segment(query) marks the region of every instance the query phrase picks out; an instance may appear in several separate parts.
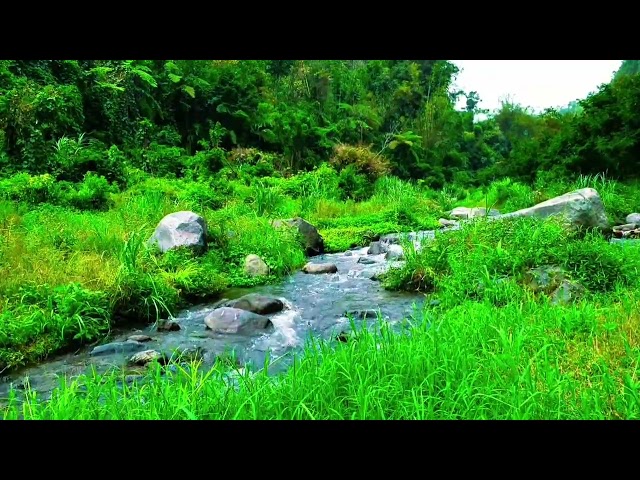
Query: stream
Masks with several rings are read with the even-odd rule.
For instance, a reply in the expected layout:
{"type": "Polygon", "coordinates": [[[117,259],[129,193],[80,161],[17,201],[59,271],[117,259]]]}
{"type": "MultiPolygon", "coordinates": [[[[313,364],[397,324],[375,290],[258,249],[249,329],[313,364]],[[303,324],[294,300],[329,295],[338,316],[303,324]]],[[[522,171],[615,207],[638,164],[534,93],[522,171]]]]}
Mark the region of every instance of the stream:
{"type": "MultiPolygon", "coordinates": [[[[176,331],[159,331],[152,325],[139,329],[122,330],[108,340],[118,348],[107,348],[96,356],[95,346],[85,348],[77,352],[53,357],[35,366],[27,367],[0,378],[0,402],[5,402],[12,387],[20,394],[27,384],[45,398],[59,385],[62,377],[77,377],[94,367],[100,374],[112,369],[127,368],[128,378],[134,378],[144,371],[146,367],[129,367],[126,362],[134,353],[150,349],[170,354],[176,350],[197,349],[201,352],[203,365],[212,365],[218,355],[233,352],[241,365],[248,363],[261,368],[269,351],[271,363],[270,374],[285,370],[290,365],[292,356],[286,353],[300,350],[309,336],[330,339],[350,330],[350,320],[345,316],[347,312],[361,311],[352,315],[374,325],[377,320],[370,310],[379,310],[383,318],[392,323],[398,322],[405,318],[420,317],[425,296],[420,294],[391,292],[383,289],[379,282],[370,277],[401,261],[385,260],[385,254],[367,254],[369,246],[340,253],[320,255],[309,259],[310,263],[334,263],[337,267],[337,273],[311,274],[296,272],[278,284],[226,290],[221,297],[232,300],[252,292],[278,298],[284,303],[284,310],[268,316],[274,327],[256,335],[216,334],[205,328],[204,318],[215,308],[215,304],[196,305],[181,312],[173,319],[181,328],[176,331]],[[126,342],[131,335],[144,335],[148,337],[144,343],[126,342]]],[[[419,232],[424,236],[433,236],[433,232],[419,232]]]]}

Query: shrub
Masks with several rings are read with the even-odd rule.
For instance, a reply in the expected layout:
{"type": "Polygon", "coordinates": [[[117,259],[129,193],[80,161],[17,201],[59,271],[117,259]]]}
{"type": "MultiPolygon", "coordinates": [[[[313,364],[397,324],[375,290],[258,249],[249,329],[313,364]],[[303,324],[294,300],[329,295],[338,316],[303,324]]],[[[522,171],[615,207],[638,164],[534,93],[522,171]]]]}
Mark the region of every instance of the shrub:
{"type": "Polygon", "coordinates": [[[390,163],[386,158],[373,152],[371,146],[359,145],[355,146],[351,145],[339,144],[334,149],[334,153],[329,162],[339,171],[345,169],[350,166],[354,169],[354,173],[364,175],[372,182],[385,175],[390,172],[390,163]]]}

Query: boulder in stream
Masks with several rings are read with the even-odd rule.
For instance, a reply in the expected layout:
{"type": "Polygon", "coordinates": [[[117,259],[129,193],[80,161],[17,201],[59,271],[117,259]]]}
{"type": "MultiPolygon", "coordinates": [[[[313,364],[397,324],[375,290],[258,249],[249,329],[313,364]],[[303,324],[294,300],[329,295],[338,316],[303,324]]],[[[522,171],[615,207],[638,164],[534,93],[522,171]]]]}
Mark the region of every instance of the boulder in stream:
{"type": "Polygon", "coordinates": [[[265,295],[254,293],[250,293],[239,298],[225,302],[222,306],[244,310],[258,314],[263,315],[275,313],[282,311],[284,307],[284,303],[280,299],[265,295]]]}
{"type": "Polygon", "coordinates": [[[499,211],[495,209],[488,209],[481,207],[470,208],[466,207],[456,207],[448,214],[451,218],[463,220],[475,218],[486,217],[495,217],[500,215],[499,211]]]}
{"type": "Polygon", "coordinates": [[[336,265],[332,263],[307,263],[302,270],[304,273],[311,274],[337,273],[338,270],[336,265]]]}
{"type": "Polygon", "coordinates": [[[368,248],[367,254],[372,255],[378,255],[384,253],[386,253],[387,249],[387,248],[386,244],[380,241],[375,241],[370,243],[369,250],[368,248]]]}
{"type": "Polygon", "coordinates": [[[401,245],[395,244],[391,244],[388,248],[385,258],[387,260],[398,260],[404,258],[404,250],[401,245]]]}
{"type": "Polygon", "coordinates": [[[90,353],[91,356],[101,356],[119,354],[135,352],[143,350],[145,347],[144,343],[136,341],[127,341],[125,342],[112,342],[107,344],[96,346],[90,353]]]}
{"type": "Polygon", "coordinates": [[[128,363],[132,365],[144,366],[152,362],[158,362],[162,364],[166,363],[167,360],[165,355],[155,350],[150,349],[136,353],[130,357],[128,363]]]}
{"type": "Polygon", "coordinates": [[[221,307],[216,309],[207,315],[204,320],[206,327],[215,333],[230,334],[250,334],[261,333],[273,325],[270,319],[262,315],[236,308],[228,307],[221,307]]]}

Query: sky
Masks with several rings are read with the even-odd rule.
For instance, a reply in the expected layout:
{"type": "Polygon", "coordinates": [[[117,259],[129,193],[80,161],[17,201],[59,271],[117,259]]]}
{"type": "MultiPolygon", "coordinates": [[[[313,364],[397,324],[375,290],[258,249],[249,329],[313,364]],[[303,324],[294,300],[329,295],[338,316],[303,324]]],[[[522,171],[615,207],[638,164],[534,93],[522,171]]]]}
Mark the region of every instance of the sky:
{"type": "MultiPolygon", "coordinates": [[[[614,73],[621,65],[622,60],[451,60],[460,70],[454,83],[455,87],[466,92],[476,91],[481,99],[478,107],[492,111],[501,106],[501,99],[508,97],[514,102],[526,107],[530,107],[538,112],[551,107],[563,107],[573,100],[585,98],[590,93],[597,90],[601,84],[610,82],[614,73]]],[[[458,107],[463,109],[467,99],[462,98],[458,107]]]]}

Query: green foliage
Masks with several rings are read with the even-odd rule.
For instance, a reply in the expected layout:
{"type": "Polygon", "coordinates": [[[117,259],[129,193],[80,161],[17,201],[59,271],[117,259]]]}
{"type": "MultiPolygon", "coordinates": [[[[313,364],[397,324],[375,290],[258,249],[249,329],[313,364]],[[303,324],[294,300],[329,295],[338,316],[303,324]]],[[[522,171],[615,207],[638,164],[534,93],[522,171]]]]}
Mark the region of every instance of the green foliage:
{"type": "Polygon", "coordinates": [[[23,365],[29,361],[44,357],[49,351],[86,341],[94,340],[109,330],[110,314],[107,297],[102,293],[89,290],[75,283],[50,288],[48,285],[22,287],[19,292],[8,298],[7,306],[0,314],[0,365],[9,366],[23,365]]]}
{"type": "Polygon", "coordinates": [[[426,241],[418,251],[406,245],[406,265],[389,272],[384,279],[385,286],[390,289],[398,289],[432,291],[439,290],[444,295],[453,298],[484,298],[488,294],[493,294],[510,284],[505,279],[521,282],[529,269],[551,265],[562,267],[567,273],[567,278],[577,280],[593,293],[611,291],[618,287],[635,284],[639,264],[634,252],[624,252],[617,246],[594,234],[581,238],[566,230],[557,221],[523,218],[491,222],[479,221],[467,225],[459,231],[440,234],[432,241],[426,241]]]}

